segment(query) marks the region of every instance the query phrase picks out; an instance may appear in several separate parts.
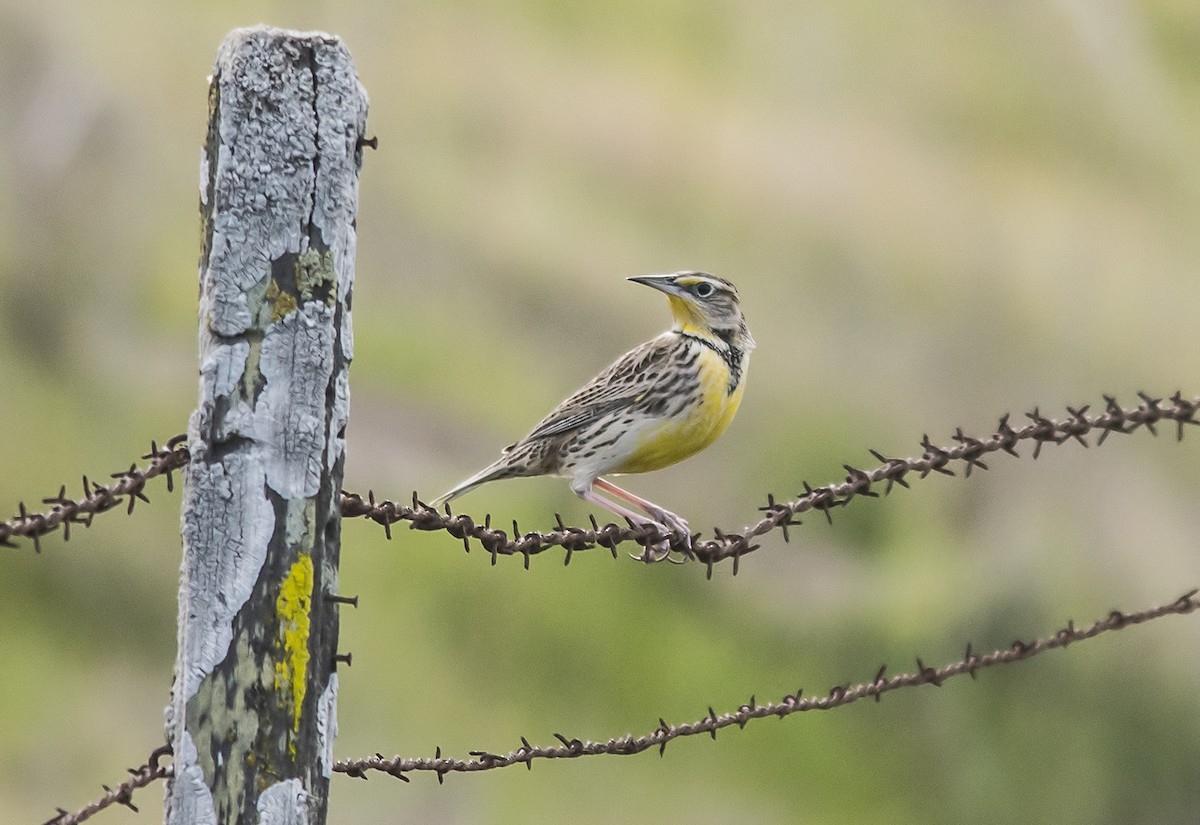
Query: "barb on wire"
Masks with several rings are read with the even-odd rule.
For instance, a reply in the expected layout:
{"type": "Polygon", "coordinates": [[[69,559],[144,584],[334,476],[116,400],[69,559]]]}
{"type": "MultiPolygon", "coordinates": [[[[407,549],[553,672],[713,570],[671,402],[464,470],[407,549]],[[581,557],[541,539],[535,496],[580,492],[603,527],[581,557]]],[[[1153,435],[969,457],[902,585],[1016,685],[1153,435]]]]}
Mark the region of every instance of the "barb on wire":
{"type": "Polygon", "coordinates": [[[1115,610],[1082,630],[1070,622],[1054,634],[1031,641],[1016,640],[1009,646],[982,655],[974,653],[969,642],[963,657],[935,669],[917,659],[915,672],[886,677],[886,666],[880,667],[869,683],[837,685],[821,696],[804,697],[801,689],[774,702],[758,703],[754,696],[735,710],[718,713],[710,706],[707,714],[694,721],[673,725],[660,718],[658,726],[638,737],[630,734],[600,742],[577,739],[556,732],[557,745],[533,745],[523,736],[520,747],[505,754],[471,750],[466,759],[443,757],[439,746],[433,757],[411,758],[375,756],[335,762],[332,770],[366,780],[370,771],[381,772],[409,782],[409,773],[434,772],[441,784],[448,773],[468,773],[523,764],[530,770],[537,759],[561,759],[604,754],[629,755],[656,748],[662,756],[668,743],[680,737],[708,734],[715,740],[719,730],[734,725],[743,728],[750,720],[787,716],[804,711],[831,710],[869,697],[879,701],[884,693],[925,684],[939,686],[947,680],[965,674],[975,678],[976,672],[988,667],[1016,662],[1110,632],[1170,615],[1185,615],[1200,609],[1199,590],[1192,590],[1170,603],[1129,614],[1115,610]]]}
{"type": "Polygon", "coordinates": [[[64,540],[70,540],[70,527],[75,523],[89,527],[95,514],[116,508],[126,500],[127,513],[132,513],[136,501],[150,502],[143,490],[147,481],[161,475],[166,475],[168,492],[173,490],[172,472],[187,464],[189,456],[185,435],[176,435],[161,448],[152,440],[150,452],[141,457],[150,461],[143,469],[132,463],[128,470],[111,474],[113,484],[103,485],[84,475],[82,479],[83,497],[76,499],[67,497],[65,484],[61,487],[57,495],[44,498],[41,503],[53,505],[47,512],[31,513],[23,502],[19,504],[17,516],[0,523],[0,547],[14,547],[13,538],[27,538],[32,540],[35,550],[40,552],[40,538],[62,527],[64,540]]]}
{"type": "Polygon", "coordinates": [[[831,521],[831,511],[861,496],[877,497],[879,484],[885,496],[897,485],[908,487],[912,477],[924,478],[932,473],[955,475],[952,465],[959,465],[967,477],[974,469],[987,470],[983,457],[1002,451],[1018,458],[1017,445],[1031,441],[1035,460],[1044,446],[1075,441],[1087,446],[1086,436],[1098,431],[1097,446],[1114,433],[1127,434],[1143,428],[1157,436],[1156,423],[1175,421],[1177,439],[1182,440],[1185,425],[1199,424],[1200,398],[1185,399],[1179,391],[1166,400],[1139,393],[1142,402],[1136,407],[1122,407],[1114,397],[1104,396],[1105,411],[1089,415],[1089,407],[1067,408],[1070,417],[1059,420],[1047,418],[1037,409],[1025,414],[1029,423],[1016,428],[1005,414],[992,435],[974,438],[957,429],[951,446],[938,446],[926,434],[921,441],[922,454],[917,458],[896,458],[871,450],[879,465],[867,471],[847,464],[845,482],[814,487],[804,482],[804,492],[792,500],[780,501],[768,493],[766,505],[759,508],[766,515],[739,533],[714,530],[714,538],[686,543],[655,525],[598,525],[593,516],[590,529],[568,526],[557,516],[557,527],[547,532],[521,532],[514,521],[512,533],[492,527],[490,515],[480,524],[466,514],[454,515],[447,506],[443,513],[424,505],[414,492],[411,505],[376,499],[371,491],[366,498],[352,492],[342,492],[342,516],[370,518],[383,526],[389,539],[393,522],[407,521],[413,530],[444,531],[461,540],[469,553],[471,538],[479,542],[495,563],[498,556],[522,556],[527,568],[531,556],[559,546],[567,552],[563,563],[569,563],[573,553],[602,546],[617,556],[616,545],[629,541],[648,548],[668,542],[673,550],[706,564],[709,578],[715,563],[730,558],[736,575],[740,558],[760,547],[754,540],[778,528],[786,542],[790,537],[788,528],[800,524],[799,515],[815,509],[831,521]]]}
{"type": "Polygon", "coordinates": [[[146,787],[154,782],[172,775],[172,766],[161,764],[162,757],[171,756],[172,750],[169,745],[163,745],[152,751],[146,763],[137,768],[128,769],[131,778],[113,787],[103,786],[105,792],[103,796],[74,812],[69,812],[59,807],[55,816],[46,821],[43,825],[76,825],[90,818],[95,814],[115,804],[120,804],[136,812],[140,809],[132,803],[132,795],[135,790],[146,787]]]}

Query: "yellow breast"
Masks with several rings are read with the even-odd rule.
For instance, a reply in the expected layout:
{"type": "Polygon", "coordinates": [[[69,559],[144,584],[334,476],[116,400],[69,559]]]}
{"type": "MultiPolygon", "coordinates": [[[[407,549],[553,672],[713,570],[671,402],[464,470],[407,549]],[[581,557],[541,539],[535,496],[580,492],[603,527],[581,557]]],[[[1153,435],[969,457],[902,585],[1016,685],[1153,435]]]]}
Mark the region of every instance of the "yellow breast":
{"type": "Polygon", "coordinates": [[[745,386],[745,374],[731,393],[729,387],[731,373],[728,365],[720,355],[707,347],[702,347],[697,363],[700,385],[697,402],[677,415],[642,433],[633,452],[615,473],[639,473],[663,468],[686,458],[707,447],[725,431],[739,407],[745,386]]]}

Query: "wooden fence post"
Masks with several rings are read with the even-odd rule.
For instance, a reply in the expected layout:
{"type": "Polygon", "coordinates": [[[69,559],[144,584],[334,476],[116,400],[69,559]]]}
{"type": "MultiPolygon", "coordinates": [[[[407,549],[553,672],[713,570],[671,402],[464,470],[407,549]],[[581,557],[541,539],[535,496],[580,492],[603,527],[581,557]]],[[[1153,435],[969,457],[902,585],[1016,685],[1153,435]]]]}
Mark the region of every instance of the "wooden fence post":
{"type": "Polygon", "coordinates": [[[338,606],[339,506],[349,401],[348,368],[352,353],[350,302],[356,241],[355,220],[367,100],[346,47],[334,36],[257,28],[231,31],[219,49],[209,88],[209,124],[201,163],[200,398],[189,425],[190,462],[186,469],[182,521],[184,555],[179,603],[179,649],[166,733],[174,749],[174,776],[167,793],[166,821],[175,825],[261,822],[318,825],[324,823],[336,725],[338,606]]]}

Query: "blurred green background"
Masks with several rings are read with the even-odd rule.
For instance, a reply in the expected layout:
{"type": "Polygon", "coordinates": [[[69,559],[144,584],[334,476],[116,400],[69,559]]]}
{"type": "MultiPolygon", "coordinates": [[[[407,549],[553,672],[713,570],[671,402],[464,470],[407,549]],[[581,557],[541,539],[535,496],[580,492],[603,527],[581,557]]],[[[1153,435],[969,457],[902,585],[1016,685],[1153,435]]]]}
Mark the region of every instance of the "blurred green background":
{"type": "MultiPolygon", "coordinates": [[[[621,279],[633,274],[703,267],[737,282],[758,344],[743,410],[724,440],[688,463],[629,483],[702,527],[740,528],[766,498],[843,478],[842,463],[872,464],[867,448],[915,456],[922,432],[945,444],[956,427],[986,435],[1001,413],[1101,403],[1101,394],[1197,392],[1200,232],[1200,6],[1183,0],[1016,2],[518,2],[100,3],[3,0],[0,28],[0,511],[125,467],[150,443],[183,431],[196,394],[197,171],[212,56],[228,29],[258,22],[335,32],[347,40],[371,99],[369,131],[381,140],[363,168],[347,488],[406,500],[414,488],[429,498],[483,465],[588,376],[668,323],[662,298],[621,279]]],[[[870,679],[882,661],[894,672],[957,657],[969,638],[979,650],[1174,598],[1199,583],[1196,436],[1181,444],[1142,433],[1087,450],[1073,443],[1021,461],[1002,456],[968,480],[932,478],[878,501],[858,501],[828,526],[818,517],[708,581],[699,565],[645,567],[602,551],[497,564],[446,537],[347,523],[341,576],[362,607],[344,612],[339,757],[504,751],[555,733],[598,740],[793,692],[870,679]]],[[[1025,663],[847,708],[678,742],[657,755],[569,761],[446,779],[333,779],[330,822],[919,822],[1159,823],[1193,821],[1200,806],[1200,621],[1170,618],[1025,663]]],[[[156,483],[133,517],[110,513],[70,541],[0,553],[0,818],[33,823],[91,800],[160,742],[175,646],[179,495],[156,483]]],[[[534,528],[587,515],[560,480],[488,485],[460,503],[534,528]]],[[[143,814],[109,809],[96,822],[157,822],[162,785],[137,795],[143,814]]]]}

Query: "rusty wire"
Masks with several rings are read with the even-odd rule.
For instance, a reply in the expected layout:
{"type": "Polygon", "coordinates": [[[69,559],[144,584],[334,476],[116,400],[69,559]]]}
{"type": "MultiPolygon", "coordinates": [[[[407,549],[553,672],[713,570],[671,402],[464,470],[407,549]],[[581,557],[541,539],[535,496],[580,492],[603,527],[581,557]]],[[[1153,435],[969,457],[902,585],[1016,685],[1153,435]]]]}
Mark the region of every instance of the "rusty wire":
{"type": "MultiPolygon", "coordinates": [[[[1179,391],[1166,400],[1139,393],[1141,404],[1131,408],[1122,407],[1112,396],[1104,396],[1105,411],[1089,415],[1089,407],[1068,408],[1068,417],[1056,420],[1042,415],[1037,409],[1024,414],[1029,423],[1016,429],[1005,414],[992,435],[977,438],[956,430],[952,445],[938,446],[925,434],[920,458],[891,458],[871,449],[870,453],[881,463],[868,471],[847,465],[845,482],[814,487],[804,481],[804,492],[791,500],[779,501],[770,493],[760,511],[766,514],[756,523],[736,533],[715,528],[711,539],[694,538],[691,544],[655,525],[599,525],[593,515],[589,529],[567,525],[556,515],[557,527],[548,531],[521,531],[514,520],[512,533],[493,527],[490,514],[479,524],[470,515],[436,511],[422,503],[414,491],[410,505],[345,491],[341,495],[342,516],[368,518],[383,526],[388,539],[394,522],[407,521],[412,529],[448,532],[470,550],[470,539],[476,540],[496,563],[499,556],[522,556],[528,568],[531,556],[562,546],[568,564],[573,553],[599,547],[609,549],[615,558],[618,544],[630,542],[640,545],[644,551],[667,544],[681,556],[704,563],[711,578],[714,564],[731,558],[733,574],[737,575],[740,558],[760,547],[754,540],[778,528],[787,542],[790,527],[800,524],[799,515],[815,509],[831,520],[831,511],[861,496],[878,497],[875,485],[884,484],[884,496],[897,484],[908,488],[911,477],[923,478],[932,473],[953,475],[957,463],[968,477],[974,469],[988,469],[982,458],[999,450],[1018,457],[1016,446],[1031,441],[1035,460],[1045,445],[1075,441],[1087,447],[1086,436],[1098,431],[1097,446],[1114,433],[1127,434],[1143,428],[1156,435],[1158,422],[1175,421],[1180,441],[1186,424],[1199,424],[1200,398],[1185,399],[1179,391]]],[[[148,466],[111,474],[116,482],[107,488],[84,479],[84,498],[66,499],[64,486],[58,495],[42,500],[54,508],[44,513],[30,513],[22,502],[18,515],[0,524],[0,546],[13,547],[12,538],[29,537],[39,550],[38,538],[63,526],[65,539],[72,523],[90,524],[93,514],[116,508],[127,495],[129,513],[137,499],[147,500],[142,490],[148,479],[165,474],[171,491],[171,472],[190,460],[184,436],[176,436],[162,449],[152,442],[148,466]]]]}
{"type": "Polygon", "coordinates": [[[76,825],[88,819],[95,814],[115,804],[123,805],[136,812],[140,810],[132,803],[132,795],[134,791],[173,774],[172,766],[159,763],[162,758],[171,754],[172,750],[169,745],[163,745],[152,751],[146,763],[137,768],[128,768],[131,778],[113,787],[103,785],[104,795],[74,812],[69,812],[59,807],[55,816],[45,822],[44,825],[76,825]]]}
{"type": "Polygon", "coordinates": [[[111,474],[114,483],[110,485],[97,484],[86,475],[82,477],[83,497],[76,499],[67,498],[65,485],[61,486],[57,495],[42,499],[42,503],[53,505],[48,511],[40,513],[30,512],[24,502],[18,503],[18,515],[0,524],[0,547],[15,547],[12,538],[27,538],[32,540],[35,550],[40,553],[40,538],[62,527],[64,540],[70,539],[70,528],[74,523],[89,527],[95,514],[118,508],[126,498],[126,511],[131,514],[137,501],[150,502],[143,490],[147,481],[161,475],[166,475],[168,493],[174,489],[172,472],[185,466],[190,458],[185,435],[176,435],[161,448],[152,440],[150,452],[141,457],[150,461],[143,469],[132,463],[128,470],[111,474]]]}
{"type": "MultiPolygon", "coordinates": [[[[657,748],[661,757],[672,739],[708,733],[715,741],[718,730],[735,725],[741,730],[749,721],[773,717],[783,718],[799,712],[832,710],[869,697],[878,702],[884,693],[926,684],[940,686],[948,679],[966,674],[974,678],[978,670],[1019,661],[1104,634],[1171,615],[1185,615],[1200,610],[1199,590],[1192,590],[1174,601],[1130,614],[1115,610],[1085,628],[1076,628],[1072,620],[1053,634],[1029,642],[1018,639],[1007,646],[979,656],[968,642],[963,657],[934,669],[917,657],[915,671],[886,677],[886,665],[879,668],[869,683],[835,685],[824,695],[805,697],[801,689],[774,702],[759,704],[753,695],[735,711],[718,712],[710,706],[706,715],[694,721],[673,725],[660,718],[658,726],[640,737],[629,734],[597,743],[554,733],[558,745],[532,745],[526,737],[520,737],[521,747],[506,754],[471,750],[467,759],[443,757],[439,746],[432,757],[411,758],[375,756],[334,762],[333,771],[366,780],[371,772],[383,773],[408,782],[410,773],[433,772],[441,785],[448,773],[471,773],[523,764],[530,770],[537,759],[562,759],[599,755],[630,755],[657,748]]],[[[173,775],[173,767],[160,764],[160,759],[171,753],[169,745],[153,750],[146,764],[129,771],[132,778],[112,788],[105,786],[105,795],[73,813],[62,809],[44,825],[76,825],[115,803],[138,810],[132,803],[132,791],[173,775]]]]}
{"type": "Polygon", "coordinates": [[[691,545],[655,525],[599,525],[592,516],[590,529],[567,526],[556,514],[557,526],[548,532],[522,532],[514,520],[512,533],[493,528],[489,514],[481,525],[466,514],[453,515],[448,505],[443,513],[424,505],[414,491],[411,506],[348,492],[342,494],[342,516],[368,518],[382,525],[391,539],[390,524],[407,520],[412,529],[444,531],[461,540],[469,553],[471,539],[477,540],[495,563],[498,556],[522,556],[527,568],[531,556],[559,546],[566,551],[564,563],[569,563],[574,552],[602,547],[617,555],[616,546],[629,540],[647,549],[666,542],[684,558],[693,558],[706,565],[709,578],[716,562],[731,559],[735,576],[740,558],[758,548],[755,539],[778,528],[787,542],[790,527],[800,524],[799,515],[810,510],[820,511],[830,521],[832,509],[846,505],[859,496],[877,497],[874,485],[883,484],[885,496],[897,485],[908,487],[911,476],[923,478],[932,473],[955,475],[951,465],[959,464],[967,477],[975,469],[988,469],[982,458],[1000,450],[1017,457],[1016,445],[1032,441],[1035,460],[1045,445],[1075,441],[1087,447],[1086,435],[1099,431],[1098,444],[1102,444],[1111,433],[1129,434],[1143,427],[1157,436],[1156,423],[1174,420],[1180,441],[1186,424],[1200,424],[1196,419],[1200,398],[1185,399],[1179,391],[1166,400],[1139,393],[1142,403],[1132,408],[1121,407],[1114,397],[1104,396],[1105,411],[1089,416],[1089,407],[1067,408],[1070,417],[1059,420],[1047,418],[1036,409],[1025,414],[1028,423],[1016,429],[1005,414],[992,435],[975,438],[957,429],[951,446],[937,446],[925,435],[921,441],[922,453],[919,458],[891,458],[871,449],[870,453],[882,464],[866,471],[846,464],[845,482],[814,487],[805,482],[803,494],[782,503],[769,493],[766,505],[759,508],[766,516],[737,534],[715,529],[713,539],[694,539],[691,545]]]}
{"type": "Polygon", "coordinates": [[[880,667],[870,683],[836,685],[823,695],[805,697],[801,689],[775,702],[758,703],[753,695],[735,711],[716,712],[710,705],[708,713],[695,721],[674,725],[660,718],[658,726],[639,737],[631,734],[602,741],[588,741],[555,733],[556,745],[532,745],[525,736],[520,737],[521,747],[505,754],[472,750],[467,759],[443,757],[439,746],[433,757],[411,758],[376,756],[335,762],[332,770],[365,780],[370,770],[408,781],[410,772],[434,772],[440,784],[447,773],[469,773],[523,764],[530,770],[535,759],[562,759],[605,754],[630,755],[657,747],[661,757],[668,743],[680,737],[708,734],[715,740],[718,730],[734,725],[743,728],[750,720],[787,716],[803,711],[830,710],[870,697],[878,701],[885,692],[927,684],[939,686],[948,679],[968,673],[973,679],[977,671],[988,667],[1016,662],[1109,632],[1170,615],[1185,615],[1200,609],[1199,590],[1193,590],[1170,603],[1128,614],[1116,610],[1085,628],[1077,628],[1071,621],[1052,635],[1029,642],[1017,639],[1009,646],[981,655],[974,653],[969,642],[962,658],[935,669],[916,659],[916,671],[886,677],[886,666],[880,667]]]}

